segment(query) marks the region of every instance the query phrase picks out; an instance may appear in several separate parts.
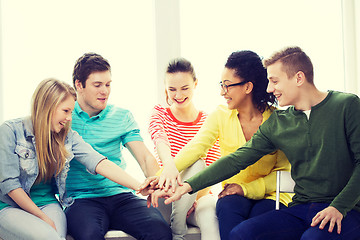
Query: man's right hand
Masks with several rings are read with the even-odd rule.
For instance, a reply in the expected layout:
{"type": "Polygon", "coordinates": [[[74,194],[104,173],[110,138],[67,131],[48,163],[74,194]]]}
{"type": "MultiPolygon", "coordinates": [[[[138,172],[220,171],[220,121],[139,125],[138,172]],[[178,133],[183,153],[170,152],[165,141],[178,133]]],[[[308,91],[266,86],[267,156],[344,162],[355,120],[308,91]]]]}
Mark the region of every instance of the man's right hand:
{"type": "Polygon", "coordinates": [[[164,190],[159,189],[154,192],[151,194],[151,198],[148,198],[148,206],[149,204],[150,199],[151,200],[151,204],[155,207],[158,207],[158,199],[161,198],[166,198],[165,202],[163,203],[168,204],[169,204],[180,199],[182,195],[192,191],[192,190],[191,186],[187,183],[186,182],[181,186],[179,186],[177,187],[175,192],[169,191],[165,192],[164,190]]]}

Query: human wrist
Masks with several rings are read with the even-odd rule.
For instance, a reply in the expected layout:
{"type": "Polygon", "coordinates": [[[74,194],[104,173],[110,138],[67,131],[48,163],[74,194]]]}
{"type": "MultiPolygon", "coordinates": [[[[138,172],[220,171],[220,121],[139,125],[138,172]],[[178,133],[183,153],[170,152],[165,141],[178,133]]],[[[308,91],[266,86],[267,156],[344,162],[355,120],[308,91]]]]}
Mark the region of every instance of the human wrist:
{"type": "Polygon", "coordinates": [[[184,194],[192,192],[192,187],[191,186],[188,182],[184,182],[183,184],[184,194]]]}

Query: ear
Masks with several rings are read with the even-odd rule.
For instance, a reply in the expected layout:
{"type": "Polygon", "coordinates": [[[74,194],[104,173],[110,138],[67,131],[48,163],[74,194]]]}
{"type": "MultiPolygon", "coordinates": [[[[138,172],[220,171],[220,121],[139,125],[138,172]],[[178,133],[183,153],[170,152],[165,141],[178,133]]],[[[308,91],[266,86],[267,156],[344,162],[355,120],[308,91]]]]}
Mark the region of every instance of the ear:
{"type": "Polygon", "coordinates": [[[194,88],[196,88],[198,83],[198,79],[195,79],[194,84],[194,88]]]}
{"type": "Polygon", "coordinates": [[[81,90],[83,87],[80,81],[79,80],[75,80],[75,86],[77,91],[81,90]]]}
{"type": "Polygon", "coordinates": [[[246,94],[250,94],[252,92],[253,88],[254,87],[252,82],[248,82],[246,83],[246,87],[245,91],[246,89],[246,94]]]}
{"type": "Polygon", "coordinates": [[[296,78],[296,82],[297,86],[301,86],[302,85],[307,81],[305,75],[302,71],[298,71],[300,72],[297,72],[295,76],[296,78]]]}

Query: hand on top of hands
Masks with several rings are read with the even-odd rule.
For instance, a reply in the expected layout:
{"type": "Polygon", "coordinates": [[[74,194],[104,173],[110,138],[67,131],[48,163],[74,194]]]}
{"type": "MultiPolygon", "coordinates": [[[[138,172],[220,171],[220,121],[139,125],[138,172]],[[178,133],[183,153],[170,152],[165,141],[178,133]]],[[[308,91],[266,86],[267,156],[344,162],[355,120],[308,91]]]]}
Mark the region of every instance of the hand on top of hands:
{"type": "Polygon", "coordinates": [[[175,192],[176,188],[176,185],[182,186],[183,185],[180,174],[176,167],[175,163],[172,161],[168,161],[164,166],[163,170],[160,176],[159,183],[159,187],[165,191],[166,192],[170,189],[173,191],[171,192],[175,192]]]}
{"type": "Polygon", "coordinates": [[[143,195],[144,196],[146,196],[152,193],[157,189],[159,188],[158,184],[159,180],[159,177],[157,176],[152,176],[145,179],[145,181],[136,189],[136,193],[139,194],[139,193],[143,195]]]}
{"type": "Polygon", "coordinates": [[[193,191],[192,190],[191,186],[187,183],[177,187],[175,192],[170,191],[166,191],[163,189],[158,189],[154,190],[148,198],[147,201],[147,206],[150,207],[151,203],[154,207],[158,207],[158,200],[159,198],[163,198],[167,199],[163,202],[166,204],[169,204],[180,199],[182,195],[183,195],[191,191],[193,191]]]}

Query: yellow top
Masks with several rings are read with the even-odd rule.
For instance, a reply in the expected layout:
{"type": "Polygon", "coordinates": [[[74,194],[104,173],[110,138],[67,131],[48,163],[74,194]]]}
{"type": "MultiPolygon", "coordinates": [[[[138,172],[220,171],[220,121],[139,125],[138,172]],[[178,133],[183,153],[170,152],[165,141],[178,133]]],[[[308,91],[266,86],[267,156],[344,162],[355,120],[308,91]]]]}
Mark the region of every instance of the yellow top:
{"type": "MultiPolygon", "coordinates": [[[[192,140],[180,150],[174,159],[177,168],[180,172],[190,166],[199,159],[204,158],[207,152],[213,145],[218,138],[221,152],[221,156],[225,156],[235,151],[246,142],[238,117],[238,110],[230,110],[225,106],[220,105],[213,113],[209,115],[201,128],[192,140]]],[[[290,171],[290,165],[285,155],[282,151],[279,150],[271,154],[266,155],[254,164],[241,171],[232,177],[222,182],[223,187],[227,183],[235,183],[240,185],[243,189],[245,197],[256,200],[263,199],[271,199],[275,200],[276,196],[275,192],[276,188],[276,171],[281,170],[290,171]]],[[[290,202],[292,194],[284,193],[280,193],[280,202],[286,205],[290,202]]],[[[266,110],[263,114],[263,122],[267,120],[274,109],[266,110]]]]}

